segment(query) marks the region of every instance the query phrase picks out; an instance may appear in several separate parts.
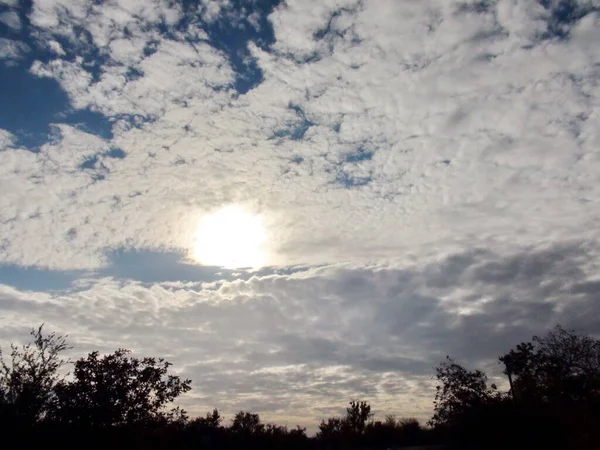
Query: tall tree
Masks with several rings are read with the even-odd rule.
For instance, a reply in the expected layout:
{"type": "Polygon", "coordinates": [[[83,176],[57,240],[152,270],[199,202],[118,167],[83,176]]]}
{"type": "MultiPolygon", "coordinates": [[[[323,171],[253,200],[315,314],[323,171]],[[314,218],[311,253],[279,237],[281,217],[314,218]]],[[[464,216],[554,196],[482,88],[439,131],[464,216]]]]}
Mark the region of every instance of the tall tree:
{"type": "Polygon", "coordinates": [[[11,345],[10,361],[5,360],[0,348],[0,412],[5,422],[8,418],[26,424],[32,424],[46,417],[51,411],[55,405],[55,387],[60,381],[62,376],[59,370],[68,362],[61,357],[61,353],[70,348],[66,342],[66,337],[51,333],[44,336],[42,324],[36,329],[31,329],[32,342],[22,346],[11,345]]]}
{"type": "Polygon", "coordinates": [[[330,440],[337,439],[341,437],[345,429],[344,425],[344,420],[338,417],[333,417],[326,420],[322,420],[318,426],[319,430],[316,435],[317,439],[326,440],[330,440]]]}
{"type": "Polygon", "coordinates": [[[198,417],[194,419],[189,423],[192,428],[205,429],[215,429],[219,428],[223,419],[219,411],[215,408],[212,412],[207,412],[204,417],[198,417]]]}
{"type": "Polygon", "coordinates": [[[436,394],[434,402],[434,415],[430,421],[430,425],[448,425],[461,420],[465,415],[470,414],[477,409],[489,404],[500,397],[495,385],[493,384],[488,387],[486,374],[479,370],[469,371],[449,357],[436,368],[436,377],[439,383],[436,387],[436,394]]]}
{"type": "Polygon", "coordinates": [[[261,434],[265,430],[265,425],[262,423],[258,414],[243,411],[239,411],[232,420],[231,430],[238,433],[253,435],[261,434]]]}
{"type": "Polygon", "coordinates": [[[517,401],[540,402],[561,405],[581,405],[600,402],[600,340],[558,326],[543,337],[534,336],[531,342],[521,343],[498,360],[503,363],[511,384],[513,396],[517,401]]]}
{"type": "Polygon", "coordinates": [[[346,410],[345,426],[351,431],[356,434],[363,434],[368,421],[372,416],[370,403],[363,401],[358,401],[352,400],[346,410]]]}
{"type": "Polygon", "coordinates": [[[95,427],[108,427],[128,424],[137,424],[167,420],[172,417],[179,419],[184,416],[184,412],[176,410],[170,414],[164,410],[165,406],[190,389],[191,380],[182,380],[179,376],[168,374],[170,363],[161,358],[144,358],[140,359],[129,356],[130,352],[124,349],[119,349],[113,353],[102,356],[96,351],[75,362],[72,381],[60,383],[57,387],[58,405],[57,418],[61,421],[95,427]]]}

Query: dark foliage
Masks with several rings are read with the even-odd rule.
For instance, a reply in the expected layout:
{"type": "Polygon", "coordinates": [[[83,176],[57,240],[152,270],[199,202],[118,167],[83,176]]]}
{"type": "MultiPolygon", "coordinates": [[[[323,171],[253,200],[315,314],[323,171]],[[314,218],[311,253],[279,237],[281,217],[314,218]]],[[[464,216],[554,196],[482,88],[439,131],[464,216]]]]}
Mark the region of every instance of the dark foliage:
{"type": "Polygon", "coordinates": [[[600,375],[600,340],[557,326],[554,330],[542,337],[534,336],[531,342],[522,343],[499,359],[504,366],[504,372],[510,380],[511,391],[515,409],[530,416],[545,417],[548,422],[554,425],[554,430],[562,430],[562,440],[574,448],[598,448],[596,443],[600,441],[600,375]]]}
{"type": "Polygon", "coordinates": [[[54,333],[43,336],[43,325],[38,328],[31,331],[32,342],[20,348],[14,345],[11,346],[10,361],[6,361],[0,348],[0,419],[5,426],[11,426],[32,425],[44,419],[56,406],[56,387],[60,380],[59,371],[66,361],[61,358],[60,354],[68,348],[65,338],[54,333]]]}
{"type": "Polygon", "coordinates": [[[113,353],[101,357],[97,351],[75,362],[72,380],[59,382],[56,387],[57,405],[54,418],[58,421],[77,425],[103,428],[124,425],[136,425],[181,419],[181,411],[172,411],[169,416],[163,408],[177,397],[190,389],[191,380],[182,380],[177,376],[167,374],[170,364],[163,359],[147,358],[139,359],[128,356],[130,352],[121,348],[113,353]]]}
{"type": "Polygon", "coordinates": [[[451,426],[464,420],[465,417],[474,411],[478,411],[503,400],[502,396],[493,384],[488,387],[486,374],[480,370],[468,371],[449,357],[436,368],[436,378],[440,384],[436,386],[436,396],[434,402],[434,415],[430,421],[431,426],[445,425],[451,426]]]}
{"type": "Polygon", "coordinates": [[[350,402],[343,417],[331,417],[321,421],[316,437],[308,438],[305,429],[298,426],[293,429],[262,421],[258,414],[245,411],[238,412],[227,427],[218,409],[190,420],[184,410],[170,407],[173,401],[190,389],[191,382],[169,373],[170,363],[161,358],[136,358],[123,348],[105,356],[95,352],[72,363],[72,373],[68,375],[64,369],[70,362],[62,358],[62,353],[69,348],[64,337],[53,334],[43,335],[43,327],[32,331],[33,342],[22,347],[12,346],[10,356],[6,361],[0,351],[0,418],[6,442],[13,442],[26,449],[46,445],[64,449],[196,449],[200,450],[257,449],[374,450],[439,444],[437,448],[476,449],[557,449],[590,450],[598,448],[600,424],[600,340],[558,327],[545,336],[520,344],[499,359],[511,387],[505,393],[489,382],[486,374],[479,370],[468,370],[449,357],[436,368],[437,388],[434,403],[434,415],[426,428],[413,418],[374,420],[370,403],[354,399],[350,402]]]}
{"type": "Polygon", "coordinates": [[[430,423],[445,434],[446,441],[460,448],[468,447],[498,449],[595,449],[600,439],[600,341],[589,336],[565,330],[559,326],[543,337],[534,336],[531,342],[521,343],[499,359],[508,378],[510,389],[506,392],[499,392],[493,384],[488,387],[486,374],[478,370],[469,371],[449,358],[435,369],[439,383],[434,404],[435,413],[430,423]]]}
{"type": "Polygon", "coordinates": [[[568,331],[558,326],[544,337],[533,336],[532,342],[522,343],[498,360],[505,365],[505,372],[511,379],[512,392],[515,398],[522,402],[539,403],[550,405],[559,405],[566,408],[577,405],[597,405],[600,401],[600,341],[573,331],[568,331]]]}

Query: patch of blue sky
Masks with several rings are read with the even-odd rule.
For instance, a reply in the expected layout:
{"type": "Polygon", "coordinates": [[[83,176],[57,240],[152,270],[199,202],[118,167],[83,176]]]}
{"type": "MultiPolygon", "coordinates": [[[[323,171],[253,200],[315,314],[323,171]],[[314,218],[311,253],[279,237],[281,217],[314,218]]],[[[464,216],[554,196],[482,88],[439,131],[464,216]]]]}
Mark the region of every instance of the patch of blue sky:
{"type": "MultiPolygon", "coordinates": [[[[246,270],[236,270],[213,266],[207,266],[185,261],[185,256],[183,252],[170,251],[166,252],[147,250],[140,250],[121,249],[110,252],[108,266],[96,272],[98,277],[111,277],[123,279],[130,279],[145,283],[176,282],[211,282],[220,280],[249,279],[254,273],[246,270]]],[[[272,273],[272,269],[264,268],[260,270],[265,273],[272,273]]]]}
{"type": "MultiPolygon", "coordinates": [[[[39,43],[34,37],[28,17],[31,7],[31,2],[22,2],[15,11],[19,15],[22,26],[16,31],[5,26],[0,27],[0,37],[23,42],[32,50],[11,65],[0,65],[0,97],[4,106],[0,109],[0,127],[9,131],[16,137],[16,144],[32,151],[38,151],[40,146],[47,142],[51,131],[51,123],[64,123],[76,126],[87,132],[92,133],[104,138],[111,138],[112,125],[102,114],[89,110],[73,110],[67,95],[55,80],[34,76],[29,70],[33,61],[37,60],[46,62],[54,58],[54,54],[39,43]]],[[[92,76],[99,76],[99,56],[89,45],[86,59],[96,62],[91,67],[92,76]]],[[[71,45],[65,40],[62,44],[66,46],[71,45]]],[[[66,59],[74,57],[67,54],[66,59]]],[[[84,34],[84,29],[78,32],[84,34]]]]}
{"type": "Polygon", "coordinates": [[[172,251],[166,252],[147,250],[130,250],[121,249],[109,252],[107,266],[94,271],[77,270],[73,271],[62,271],[12,265],[0,265],[0,284],[8,285],[20,290],[42,292],[57,292],[77,290],[72,284],[79,279],[84,278],[94,279],[109,277],[121,280],[131,280],[147,284],[169,282],[213,282],[221,280],[246,279],[258,275],[281,274],[288,274],[305,269],[298,267],[293,267],[282,269],[276,269],[268,267],[261,268],[259,272],[239,269],[233,270],[215,266],[205,266],[198,264],[186,262],[184,253],[172,251]]]}
{"type": "Polygon", "coordinates": [[[0,284],[8,285],[20,290],[28,290],[42,292],[60,291],[67,290],[71,285],[75,281],[86,273],[83,271],[60,271],[43,269],[32,267],[24,267],[13,265],[2,265],[0,268],[0,284]]]}
{"type": "MultiPolygon", "coordinates": [[[[72,108],[68,97],[56,80],[37,77],[29,72],[32,62],[36,60],[46,62],[54,58],[54,54],[34,40],[28,17],[31,6],[30,2],[23,2],[18,10],[22,25],[21,29],[16,31],[4,25],[0,26],[0,36],[24,42],[32,50],[13,65],[0,65],[0,96],[7,107],[0,108],[0,127],[9,131],[16,137],[16,144],[34,151],[48,141],[52,123],[64,123],[71,124],[85,131],[107,139],[112,138],[112,122],[100,113],[89,110],[76,110],[72,108]]],[[[266,51],[274,41],[273,29],[267,17],[279,1],[246,2],[241,0],[233,0],[228,10],[209,24],[203,23],[198,24],[209,36],[208,43],[226,55],[236,74],[235,89],[240,95],[245,93],[262,82],[262,72],[248,51],[248,43],[253,42],[266,51]]],[[[81,37],[76,48],[66,39],[56,38],[66,52],[64,59],[69,60],[81,55],[87,63],[86,68],[94,80],[99,78],[107,56],[93,46],[87,30],[78,28],[73,31],[81,37]]],[[[184,9],[190,10],[174,29],[183,29],[199,17],[192,12],[199,2],[184,2],[184,9]]],[[[306,124],[292,132],[293,138],[302,138],[307,128],[306,124]]],[[[140,117],[117,117],[129,121],[134,126],[139,125],[140,117]]],[[[132,68],[128,75],[132,80],[144,75],[132,68]]],[[[167,36],[171,31],[165,24],[158,28],[167,36]]],[[[153,118],[141,118],[141,122],[146,123],[153,118]]],[[[148,52],[152,52],[152,46],[148,46],[148,52]]]]}
{"type": "Polygon", "coordinates": [[[367,160],[371,160],[375,152],[371,150],[367,150],[361,146],[355,152],[346,154],[345,157],[345,162],[356,163],[367,160]]]}
{"type": "Polygon", "coordinates": [[[590,2],[586,3],[573,0],[562,0],[558,1],[552,0],[538,0],[550,13],[550,16],[546,33],[541,37],[545,39],[564,39],[568,38],[572,26],[585,16],[591,13],[600,11],[600,6],[594,5],[590,2]]]}
{"type": "Polygon", "coordinates": [[[273,139],[289,137],[292,140],[302,140],[309,128],[315,124],[307,118],[303,110],[299,106],[290,104],[288,108],[296,112],[297,121],[286,127],[276,130],[268,139],[273,139]]]}
{"type": "MultiPolygon", "coordinates": [[[[272,25],[268,20],[268,16],[281,0],[262,0],[258,2],[252,2],[241,0],[232,0],[222,14],[209,24],[197,23],[209,35],[208,43],[226,55],[236,75],[234,86],[238,94],[244,94],[262,82],[263,75],[254,58],[252,58],[248,48],[250,42],[267,51],[275,39],[272,25]]],[[[186,29],[189,25],[197,20],[194,12],[198,5],[197,1],[184,1],[183,6],[186,13],[176,28],[182,30],[186,29]]],[[[164,28],[165,33],[169,32],[168,28],[164,28]]]]}
{"type": "Polygon", "coordinates": [[[357,188],[368,185],[374,179],[370,176],[355,176],[350,174],[343,170],[339,170],[332,184],[337,184],[342,186],[348,189],[357,188]]]}

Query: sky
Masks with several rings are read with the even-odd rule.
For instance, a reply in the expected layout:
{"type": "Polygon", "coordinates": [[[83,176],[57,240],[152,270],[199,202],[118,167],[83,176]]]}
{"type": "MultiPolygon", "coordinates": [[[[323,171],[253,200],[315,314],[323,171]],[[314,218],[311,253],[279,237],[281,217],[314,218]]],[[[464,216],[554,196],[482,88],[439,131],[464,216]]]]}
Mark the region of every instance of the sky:
{"type": "Polygon", "coordinates": [[[266,420],[314,428],[318,420],[341,413],[350,398],[370,400],[377,419],[388,413],[428,420],[432,411],[434,366],[448,354],[467,366],[485,369],[492,378],[502,376],[496,359],[513,346],[558,324],[598,336],[600,332],[600,0],[309,0],[280,2],[263,0],[0,0],[0,343],[24,342],[30,329],[44,322],[46,330],[68,334],[74,356],[126,347],[138,355],[167,357],[178,374],[193,379],[193,390],[178,402],[194,416],[217,406],[228,417],[241,409],[259,413],[266,420]]]}

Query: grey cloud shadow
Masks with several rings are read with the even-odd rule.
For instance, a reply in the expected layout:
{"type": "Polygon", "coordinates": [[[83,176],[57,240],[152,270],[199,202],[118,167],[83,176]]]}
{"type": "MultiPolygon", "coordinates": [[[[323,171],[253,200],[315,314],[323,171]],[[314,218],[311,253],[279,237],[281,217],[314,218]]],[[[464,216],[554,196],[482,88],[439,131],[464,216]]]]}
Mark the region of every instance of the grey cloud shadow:
{"type": "MultiPolygon", "coordinates": [[[[262,367],[289,365],[347,366],[356,374],[393,372],[407,376],[423,376],[431,374],[434,367],[447,353],[470,365],[489,364],[518,343],[546,331],[557,323],[589,332],[600,331],[599,306],[597,301],[598,283],[588,280],[585,267],[594,257],[595,247],[572,242],[539,249],[529,249],[503,256],[479,249],[454,255],[421,269],[405,270],[358,270],[338,275],[335,282],[319,286],[334,302],[322,299],[285,297],[290,304],[280,305],[276,292],[270,295],[271,300],[232,305],[246,320],[267,326],[247,328],[249,344],[241,348],[244,362],[238,369],[256,370],[262,367]],[[457,313],[446,300],[447,294],[464,291],[459,298],[460,306],[477,308],[469,313],[457,313]],[[308,311],[319,310],[318,320],[293,319],[285,315],[297,310],[308,311]],[[323,330],[328,325],[325,316],[329,317],[330,330],[323,330]]],[[[222,320],[228,315],[221,312],[217,317],[222,320]]]]}
{"type": "MultiPolygon", "coordinates": [[[[77,323],[96,336],[127,336],[128,342],[149,351],[167,354],[193,378],[198,392],[212,396],[245,394],[255,396],[301,395],[329,398],[375,392],[385,374],[393,373],[393,380],[418,380],[432,375],[434,366],[448,353],[470,367],[482,367],[491,375],[499,375],[501,370],[495,359],[518,343],[546,331],[557,323],[593,334],[600,333],[599,285],[591,268],[598,250],[597,245],[571,242],[536,249],[530,248],[503,255],[477,249],[455,254],[425,267],[339,270],[299,279],[285,275],[253,277],[228,285],[221,296],[218,287],[206,298],[198,290],[180,294],[177,307],[156,309],[151,294],[146,287],[122,300],[103,295],[100,304],[86,302],[84,295],[75,302],[55,302],[51,304],[3,302],[3,309],[29,308],[31,317],[42,315],[46,320],[57,322],[67,317],[77,317],[77,323]],[[464,315],[454,309],[456,305],[475,308],[464,315]],[[339,367],[324,373],[318,369],[339,367]],[[283,368],[273,373],[262,369],[283,368]],[[87,312],[90,305],[97,309],[87,312]]],[[[115,274],[129,278],[181,280],[179,269],[181,255],[123,251],[104,275],[115,274]]],[[[188,278],[226,276],[220,269],[192,267],[188,278]]],[[[391,393],[398,388],[393,383],[385,387],[391,393]]]]}
{"type": "Polygon", "coordinates": [[[476,303],[480,309],[472,314],[457,316],[445,310],[441,301],[439,310],[429,316],[430,323],[427,327],[410,329],[406,334],[433,350],[433,346],[443,344],[439,353],[446,353],[475,362],[501,355],[519,342],[529,339],[535,334],[542,334],[557,323],[593,334],[600,332],[600,314],[591,314],[600,311],[597,300],[600,286],[596,281],[587,281],[586,265],[594,260],[597,247],[593,245],[572,242],[555,245],[542,249],[526,249],[521,252],[503,257],[484,251],[475,251],[449,257],[438,266],[427,268],[424,273],[434,274],[434,282],[428,285],[437,289],[461,289],[471,292],[463,297],[465,307],[476,303]]]}

